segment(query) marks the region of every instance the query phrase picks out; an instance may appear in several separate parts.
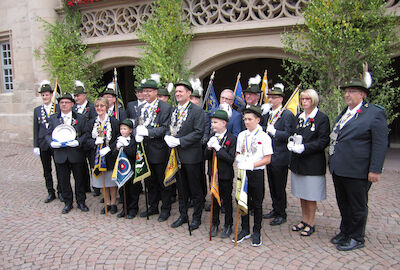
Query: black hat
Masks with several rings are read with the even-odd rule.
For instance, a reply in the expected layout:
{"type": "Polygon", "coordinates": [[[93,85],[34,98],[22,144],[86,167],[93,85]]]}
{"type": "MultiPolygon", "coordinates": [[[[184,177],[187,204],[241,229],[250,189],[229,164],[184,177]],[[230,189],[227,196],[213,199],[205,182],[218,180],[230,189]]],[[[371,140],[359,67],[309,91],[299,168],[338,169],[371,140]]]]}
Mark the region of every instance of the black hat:
{"type": "Polygon", "coordinates": [[[75,103],[75,99],[74,99],[73,95],[72,95],[69,93],[65,93],[62,95],[57,99],[59,103],[62,99],[68,99],[72,101],[74,103],[75,103]]]}
{"type": "Polygon", "coordinates": [[[48,81],[43,81],[41,84],[40,88],[38,92],[38,93],[42,93],[47,92],[53,93],[53,90],[50,85],[48,81]]]}
{"type": "Polygon", "coordinates": [[[191,83],[187,80],[182,79],[180,80],[173,85],[176,87],[180,85],[185,86],[189,91],[193,92],[193,89],[191,83]]]}
{"type": "Polygon", "coordinates": [[[352,87],[357,88],[363,91],[368,94],[369,92],[369,91],[366,84],[364,80],[358,78],[354,78],[349,81],[351,82],[347,82],[341,86],[339,87],[343,90],[345,90],[347,88],[352,87]]]}
{"type": "Polygon", "coordinates": [[[283,86],[284,88],[283,84],[279,83],[275,84],[272,88],[268,90],[267,94],[270,95],[279,95],[283,97],[284,97],[284,91],[283,86]]]}
{"type": "Polygon", "coordinates": [[[161,86],[158,90],[158,95],[167,96],[169,97],[170,95],[167,89],[168,88],[162,87],[161,86]]]}
{"type": "Polygon", "coordinates": [[[125,125],[131,128],[132,130],[133,128],[133,122],[129,119],[125,119],[119,123],[121,124],[119,125],[125,125]]]}
{"type": "Polygon", "coordinates": [[[151,79],[147,79],[143,84],[142,82],[140,86],[143,90],[145,88],[156,89],[156,90],[158,89],[158,85],[156,81],[151,79]]]}
{"type": "Polygon", "coordinates": [[[260,107],[259,106],[251,105],[247,105],[243,111],[242,112],[243,116],[246,113],[253,113],[259,117],[261,118],[262,116],[262,111],[260,107]]]}
{"type": "Polygon", "coordinates": [[[101,93],[100,92],[100,97],[102,97],[106,94],[109,94],[114,96],[115,98],[116,96],[116,95],[113,89],[109,88],[106,89],[106,90],[101,93]]]}
{"type": "Polygon", "coordinates": [[[224,110],[216,110],[212,116],[210,117],[212,118],[216,118],[224,120],[227,122],[229,122],[229,120],[228,113],[224,110]]]}
{"type": "Polygon", "coordinates": [[[191,95],[192,97],[196,97],[201,98],[200,94],[198,90],[194,90],[191,95]]]}

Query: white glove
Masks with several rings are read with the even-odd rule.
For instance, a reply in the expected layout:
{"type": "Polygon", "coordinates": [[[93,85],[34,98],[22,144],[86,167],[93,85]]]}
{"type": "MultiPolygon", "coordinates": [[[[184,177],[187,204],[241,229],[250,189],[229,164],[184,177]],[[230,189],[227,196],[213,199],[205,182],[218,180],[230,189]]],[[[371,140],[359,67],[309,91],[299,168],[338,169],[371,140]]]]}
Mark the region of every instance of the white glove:
{"type": "Polygon", "coordinates": [[[148,134],[148,130],[145,126],[141,125],[138,125],[140,126],[137,126],[136,130],[136,134],[140,136],[148,136],[149,132],[148,134]]]}
{"type": "Polygon", "coordinates": [[[39,157],[40,155],[40,148],[39,147],[35,147],[33,150],[34,154],[39,157]]]}
{"type": "Polygon", "coordinates": [[[266,103],[261,106],[262,111],[262,115],[264,115],[268,114],[271,108],[271,104],[270,103],[266,103]]]}
{"type": "Polygon", "coordinates": [[[72,140],[74,141],[67,142],[66,145],[70,147],[75,147],[79,146],[79,142],[76,140],[72,140]]]}
{"type": "Polygon", "coordinates": [[[295,153],[299,154],[303,153],[305,149],[304,144],[296,144],[298,145],[294,145],[291,151],[295,152],[295,153]]]}
{"type": "Polygon", "coordinates": [[[142,136],[136,135],[135,138],[135,140],[137,143],[141,143],[143,141],[144,137],[142,136]]]}
{"type": "Polygon", "coordinates": [[[61,143],[54,141],[52,141],[50,145],[51,145],[52,148],[60,148],[61,147],[61,143]]]}
{"type": "Polygon", "coordinates": [[[210,138],[207,144],[208,148],[212,148],[212,145],[216,142],[218,142],[218,138],[215,136],[214,136],[210,138]]]}
{"type": "Polygon", "coordinates": [[[254,164],[251,162],[239,162],[238,165],[238,169],[244,170],[248,170],[253,171],[254,167],[254,164]]]}
{"type": "Polygon", "coordinates": [[[287,145],[287,147],[289,151],[293,151],[293,148],[295,145],[293,141],[289,141],[287,145]]]}
{"type": "Polygon", "coordinates": [[[218,141],[217,141],[213,143],[211,147],[213,148],[218,152],[221,148],[221,147],[218,141]]]}
{"type": "Polygon", "coordinates": [[[104,143],[104,137],[97,137],[95,141],[95,145],[99,145],[104,143]]]}
{"type": "Polygon", "coordinates": [[[117,141],[116,146],[116,147],[118,151],[121,147],[125,146],[119,141],[117,141]]]}
{"type": "Polygon", "coordinates": [[[235,159],[237,163],[245,162],[246,159],[244,155],[238,154],[240,155],[237,155],[235,159]]]}
{"type": "Polygon", "coordinates": [[[104,148],[99,151],[100,156],[102,157],[106,155],[107,153],[111,151],[110,146],[109,148],[108,146],[104,148]]]}
{"type": "Polygon", "coordinates": [[[173,148],[180,145],[180,141],[179,138],[176,138],[172,136],[168,135],[167,134],[164,138],[165,141],[170,148],[173,148]]]}
{"type": "Polygon", "coordinates": [[[122,144],[122,146],[128,146],[129,144],[128,140],[124,137],[123,136],[119,136],[121,137],[118,137],[118,142],[122,144]]]}
{"type": "Polygon", "coordinates": [[[273,136],[275,136],[276,132],[276,128],[275,130],[274,125],[269,124],[267,127],[267,130],[265,130],[273,136]]]}

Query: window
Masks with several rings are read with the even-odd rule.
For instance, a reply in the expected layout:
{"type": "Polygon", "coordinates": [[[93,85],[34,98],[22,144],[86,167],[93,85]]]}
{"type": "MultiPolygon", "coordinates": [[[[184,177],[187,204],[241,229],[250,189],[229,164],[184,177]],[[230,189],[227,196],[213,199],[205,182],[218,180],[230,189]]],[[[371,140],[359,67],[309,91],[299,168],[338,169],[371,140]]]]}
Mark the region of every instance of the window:
{"type": "Polygon", "coordinates": [[[13,79],[12,72],[11,53],[11,49],[10,42],[2,42],[1,44],[0,42],[1,58],[1,65],[2,71],[1,69],[2,75],[2,84],[3,92],[12,92],[13,90],[13,79]]]}

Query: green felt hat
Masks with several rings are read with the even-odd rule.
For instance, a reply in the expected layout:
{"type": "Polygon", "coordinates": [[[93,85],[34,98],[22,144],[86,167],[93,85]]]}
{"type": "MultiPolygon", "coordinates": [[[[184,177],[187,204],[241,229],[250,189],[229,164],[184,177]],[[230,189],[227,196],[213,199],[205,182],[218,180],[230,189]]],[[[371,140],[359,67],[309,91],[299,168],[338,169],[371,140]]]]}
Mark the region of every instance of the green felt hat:
{"type": "Polygon", "coordinates": [[[229,120],[228,113],[224,110],[216,110],[212,116],[210,117],[212,118],[216,118],[224,120],[227,122],[229,122],[229,120]]]}
{"type": "Polygon", "coordinates": [[[57,99],[59,103],[62,99],[68,99],[74,103],[75,103],[75,100],[72,94],[68,93],[65,93],[62,95],[57,99]]]}
{"type": "Polygon", "coordinates": [[[142,82],[140,86],[143,90],[145,88],[156,89],[156,90],[158,89],[158,85],[156,81],[151,79],[147,79],[143,84],[142,82]]]}
{"type": "Polygon", "coordinates": [[[113,89],[109,88],[106,89],[106,90],[101,93],[100,92],[100,97],[102,97],[106,94],[109,94],[114,96],[115,98],[116,96],[116,95],[113,89]]]}
{"type": "Polygon", "coordinates": [[[187,80],[182,79],[180,80],[173,85],[176,87],[180,85],[184,86],[189,90],[192,92],[193,92],[193,89],[191,83],[187,80]]]}
{"type": "Polygon", "coordinates": [[[74,91],[74,95],[82,94],[86,94],[84,87],[80,86],[76,86],[74,91]]]}
{"type": "Polygon", "coordinates": [[[125,119],[119,123],[121,124],[119,125],[125,125],[132,129],[133,129],[133,122],[129,119],[125,119]]]}
{"type": "Polygon", "coordinates": [[[167,89],[168,88],[162,87],[161,86],[158,90],[158,95],[167,96],[169,97],[170,95],[167,89]]]}
{"type": "Polygon", "coordinates": [[[353,78],[348,82],[345,83],[340,87],[343,91],[344,89],[352,87],[357,88],[363,91],[368,94],[369,92],[369,91],[365,82],[365,81],[359,78],[353,78]]]}
{"type": "Polygon", "coordinates": [[[38,92],[38,93],[42,93],[47,92],[53,93],[53,90],[50,85],[46,83],[47,84],[42,84],[38,92]]]}
{"type": "Polygon", "coordinates": [[[251,105],[247,105],[245,109],[242,112],[243,116],[246,113],[253,113],[259,117],[261,118],[262,114],[262,110],[259,106],[251,105]]]}
{"type": "Polygon", "coordinates": [[[247,89],[243,90],[243,93],[257,93],[255,94],[261,93],[261,89],[260,89],[259,85],[255,84],[251,84],[247,89]]]}
{"type": "Polygon", "coordinates": [[[201,98],[200,94],[198,90],[194,90],[191,95],[192,97],[196,97],[201,98]]]}
{"type": "Polygon", "coordinates": [[[284,92],[283,85],[279,83],[280,84],[275,84],[272,88],[268,90],[267,95],[279,95],[283,97],[284,97],[284,92]],[[277,85],[282,85],[280,86],[277,85]]]}

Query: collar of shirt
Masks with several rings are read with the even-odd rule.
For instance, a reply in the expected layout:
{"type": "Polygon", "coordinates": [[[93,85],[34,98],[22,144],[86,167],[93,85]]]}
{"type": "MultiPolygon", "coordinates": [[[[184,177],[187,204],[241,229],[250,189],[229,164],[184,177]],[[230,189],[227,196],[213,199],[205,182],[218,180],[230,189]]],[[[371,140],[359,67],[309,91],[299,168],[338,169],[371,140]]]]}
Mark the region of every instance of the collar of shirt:
{"type": "Polygon", "coordinates": [[[86,99],[85,102],[82,104],[81,105],[77,104],[77,107],[80,108],[85,108],[88,102],[86,99]]]}
{"type": "Polygon", "coordinates": [[[361,101],[358,105],[353,108],[352,111],[348,106],[346,113],[344,115],[348,114],[349,112],[351,116],[352,116],[356,114],[358,109],[360,109],[363,103],[363,101],[361,101]]]}
{"type": "Polygon", "coordinates": [[[147,103],[145,105],[146,109],[150,108],[154,105],[157,100],[157,97],[155,100],[150,103],[145,102],[147,103]]]}
{"type": "Polygon", "coordinates": [[[108,109],[108,113],[109,113],[113,112],[114,108],[114,106],[113,106],[108,109]]]}
{"type": "Polygon", "coordinates": [[[270,115],[273,117],[278,113],[282,106],[280,106],[277,108],[278,109],[272,110],[270,115]]]}
{"type": "Polygon", "coordinates": [[[178,105],[178,107],[177,107],[180,112],[182,109],[187,107],[190,101],[187,101],[184,105],[180,106],[182,105],[178,105]]]}
{"type": "Polygon", "coordinates": [[[144,99],[143,101],[137,100],[138,102],[138,106],[142,106],[141,105],[146,103],[146,102],[144,99]]]}
{"type": "Polygon", "coordinates": [[[222,133],[215,133],[215,135],[220,141],[223,137],[224,138],[225,135],[227,130],[226,130],[222,133]]]}
{"type": "Polygon", "coordinates": [[[311,118],[315,118],[316,115],[319,109],[316,106],[311,113],[310,113],[306,119],[305,115],[305,111],[303,112],[299,115],[299,118],[304,120],[305,121],[308,117],[308,119],[311,118]]]}
{"type": "Polygon", "coordinates": [[[61,113],[61,117],[63,118],[64,124],[66,124],[71,125],[72,117],[72,112],[70,112],[66,114],[61,113]]]}
{"type": "Polygon", "coordinates": [[[258,124],[256,128],[252,131],[250,132],[247,128],[245,132],[246,136],[252,137],[253,136],[261,129],[262,130],[261,126],[258,124]]]}

